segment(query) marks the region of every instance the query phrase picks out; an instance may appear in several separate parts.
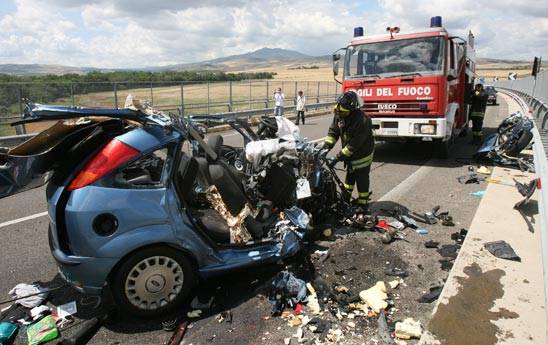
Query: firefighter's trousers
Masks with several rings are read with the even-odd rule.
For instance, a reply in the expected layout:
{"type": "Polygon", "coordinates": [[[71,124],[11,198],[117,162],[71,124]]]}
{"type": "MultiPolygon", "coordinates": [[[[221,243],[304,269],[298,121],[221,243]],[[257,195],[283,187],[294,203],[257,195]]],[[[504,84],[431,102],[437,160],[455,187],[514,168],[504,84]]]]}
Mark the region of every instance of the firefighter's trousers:
{"type": "Polygon", "coordinates": [[[482,130],[484,117],[484,113],[482,112],[472,112],[470,118],[471,116],[472,124],[472,134],[474,138],[474,139],[479,138],[481,139],[482,135],[482,130]]]}
{"type": "Polygon", "coordinates": [[[349,162],[347,164],[347,171],[344,184],[346,190],[351,197],[355,184],[357,185],[358,195],[357,203],[362,206],[366,206],[369,200],[370,192],[369,193],[370,177],[370,169],[373,158],[373,152],[369,156],[349,162]]]}

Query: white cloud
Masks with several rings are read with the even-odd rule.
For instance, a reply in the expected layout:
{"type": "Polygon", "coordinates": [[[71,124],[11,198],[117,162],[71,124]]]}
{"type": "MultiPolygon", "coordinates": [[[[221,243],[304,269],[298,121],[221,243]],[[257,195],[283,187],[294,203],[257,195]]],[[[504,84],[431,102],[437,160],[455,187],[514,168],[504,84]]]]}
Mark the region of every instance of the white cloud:
{"type": "Polygon", "coordinates": [[[355,3],[335,1],[277,0],[233,0],[225,1],[205,0],[199,1],[185,0],[15,0],[17,10],[0,18],[0,63],[53,63],[105,67],[134,67],[189,62],[241,53],[267,46],[293,49],[312,55],[327,54],[346,44],[351,37],[353,26],[364,25],[367,33],[383,33],[387,26],[399,25],[406,32],[427,27],[431,16],[440,15],[444,17],[444,24],[451,33],[465,37],[470,28],[476,36],[477,50],[479,56],[529,59],[534,55],[548,55],[548,1],[530,0],[517,4],[512,0],[471,0],[449,1],[413,0],[378,0],[371,10],[371,1],[363,11],[363,2],[355,3]]]}

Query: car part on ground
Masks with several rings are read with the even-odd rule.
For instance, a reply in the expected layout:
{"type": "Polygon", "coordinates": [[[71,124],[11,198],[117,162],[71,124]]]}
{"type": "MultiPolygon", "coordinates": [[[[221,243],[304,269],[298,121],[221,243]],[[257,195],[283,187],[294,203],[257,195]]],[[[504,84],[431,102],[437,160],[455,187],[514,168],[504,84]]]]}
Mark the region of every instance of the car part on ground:
{"type": "Polygon", "coordinates": [[[534,165],[530,159],[519,157],[520,152],[530,145],[533,137],[532,130],[534,125],[532,120],[519,111],[511,114],[505,119],[500,124],[497,132],[487,136],[482,144],[474,156],[476,160],[481,161],[486,159],[494,162],[497,164],[507,166],[514,166],[519,168],[523,171],[529,171],[534,172],[534,165]]]}

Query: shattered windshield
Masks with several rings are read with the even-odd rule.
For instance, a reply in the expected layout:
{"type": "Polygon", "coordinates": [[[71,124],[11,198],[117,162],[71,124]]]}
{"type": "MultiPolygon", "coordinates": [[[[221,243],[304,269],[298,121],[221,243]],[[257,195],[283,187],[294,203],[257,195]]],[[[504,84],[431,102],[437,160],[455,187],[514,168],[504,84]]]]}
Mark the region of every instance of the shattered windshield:
{"type": "Polygon", "coordinates": [[[367,76],[388,77],[404,74],[417,74],[421,75],[428,74],[438,74],[443,72],[444,50],[445,45],[443,37],[427,37],[425,38],[420,38],[401,40],[396,40],[359,45],[349,47],[346,55],[345,70],[345,77],[348,79],[367,76]]]}

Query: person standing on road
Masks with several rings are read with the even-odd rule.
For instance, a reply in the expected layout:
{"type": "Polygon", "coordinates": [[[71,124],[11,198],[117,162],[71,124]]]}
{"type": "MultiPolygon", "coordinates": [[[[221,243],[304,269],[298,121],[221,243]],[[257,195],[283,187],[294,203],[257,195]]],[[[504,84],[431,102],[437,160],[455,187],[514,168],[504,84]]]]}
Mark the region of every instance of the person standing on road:
{"type": "Polygon", "coordinates": [[[301,89],[298,93],[296,101],[296,110],[297,112],[296,125],[299,125],[299,120],[302,119],[302,123],[304,126],[305,122],[305,108],[306,98],[303,94],[303,92],[301,89]]]}
{"type": "Polygon", "coordinates": [[[277,116],[283,116],[284,108],[284,103],[285,97],[283,93],[281,88],[279,88],[274,92],[275,110],[274,115],[277,116]]]}
{"type": "Polygon", "coordinates": [[[361,99],[355,92],[349,91],[340,96],[335,107],[333,120],[324,143],[324,147],[330,150],[340,137],[342,149],[329,163],[330,168],[334,166],[341,161],[345,161],[346,171],[346,175],[344,186],[350,199],[355,185],[357,183],[358,195],[357,203],[359,208],[356,213],[366,213],[370,194],[369,190],[370,178],[370,167],[373,160],[374,150],[374,138],[371,119],[361,109],[361,99]]]}
{"type": "Polygon", "coordinates": [[[472,133],[473,137],[472,142],[474,144],[481,144],[482,140],[482,130],[485,113],[488,99],[488,96],[484,89],[482,84],[476,84],[475,89],[471,97],[470,117],[472,121],[472,133]]]}

